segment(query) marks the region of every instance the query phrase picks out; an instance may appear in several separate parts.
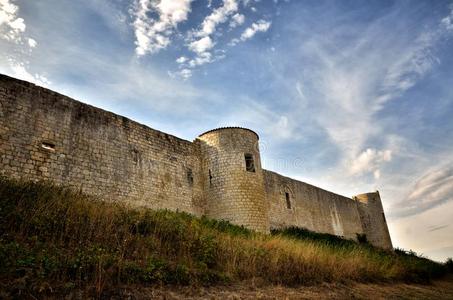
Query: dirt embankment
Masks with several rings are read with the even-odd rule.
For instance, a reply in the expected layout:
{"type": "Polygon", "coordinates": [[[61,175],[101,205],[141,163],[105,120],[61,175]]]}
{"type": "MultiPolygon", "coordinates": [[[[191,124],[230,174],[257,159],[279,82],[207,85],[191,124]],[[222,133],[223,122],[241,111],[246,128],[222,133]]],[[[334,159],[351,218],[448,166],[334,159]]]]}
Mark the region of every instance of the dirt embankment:
{"type": "MultiPolygon", "coordinates": [[[[281,286],[270,286],[251,281],[227,286],[201,287],[185,287],[165,286],[155,287],[131,286],[104,291],[100,298],[111,299],[163,299],[167,300],[174,299],[290,299],[437,299],[453,299],[453,276],[443,280],[438,280],[426,285],[416,284],[367,284],[361,283],[339,284],[325,284],[303,287],[292,288],[281,286]]],[[[83,299],[90,298],[90,291],[83,292],[79,291],[66,295],[65,299],[83,299]]]]}

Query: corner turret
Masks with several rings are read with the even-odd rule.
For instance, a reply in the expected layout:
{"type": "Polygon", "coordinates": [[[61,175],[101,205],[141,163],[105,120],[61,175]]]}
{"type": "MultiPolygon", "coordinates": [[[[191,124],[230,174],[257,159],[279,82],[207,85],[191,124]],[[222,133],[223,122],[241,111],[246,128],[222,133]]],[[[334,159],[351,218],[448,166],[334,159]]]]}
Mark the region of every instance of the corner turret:
{"type": "Polygon", "coordinates": [[[366,234],[367,239],[372,245],[386,249],[393,249],[384,212],[379,192],[374,192],[362,194],[353,197],[353,199],[357,201],[358,205],[358,209],[360,216],[364,234],[366,234]]]}
{"type": "Polygon", "coordinates": [[[261,232],[269,232],[269,223],[268,210],[265,200],[264,182],[258,143],[259,136],[254,132],[248,129],[236,127],[224,127],[205,132],[197,138],[200,144],[202,159],[205,195],[207,204],[206,215],[213,218],[226,220],[239,225],[243,225],[247,228],[261,232]]]}

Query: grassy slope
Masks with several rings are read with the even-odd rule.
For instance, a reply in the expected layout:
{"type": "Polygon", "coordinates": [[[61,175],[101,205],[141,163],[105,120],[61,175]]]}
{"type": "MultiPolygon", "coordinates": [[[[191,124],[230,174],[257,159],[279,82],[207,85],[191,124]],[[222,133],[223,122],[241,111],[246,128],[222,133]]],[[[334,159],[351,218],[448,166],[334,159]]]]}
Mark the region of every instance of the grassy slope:
{"type": "Polygon", "coordinates": [[[388,252],[331,237],[294,229],[267,235],[258,234],[231,224],[169,211],[133,210],[118,204],[105,203],[81,194],[48,185],[16,182],[0,178],[0,279],[2,292],[11,295],[21,293],[30,294],[65,293],[76,288],[90,287],[93,293],[100,295],[105,288],[119,285],[164,283],[175,284],[209,285],[255,279],[274,284],[291,285],[304,285],[325,282],[387,282],[391,281],[426,282],[445,273],[447,267],[426,259],[400,252],[388,252]]]}

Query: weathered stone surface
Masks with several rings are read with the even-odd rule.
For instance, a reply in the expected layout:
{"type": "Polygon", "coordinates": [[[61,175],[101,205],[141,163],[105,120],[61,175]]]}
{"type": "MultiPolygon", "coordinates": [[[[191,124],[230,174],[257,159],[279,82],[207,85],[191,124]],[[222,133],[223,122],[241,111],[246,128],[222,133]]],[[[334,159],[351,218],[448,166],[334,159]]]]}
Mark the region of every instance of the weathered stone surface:
{"type": "Polygon", "coordinates": [[[356,239],[356,234],[365,234],[374,245],[391,249],[391,243],[378,192],[360,195],[353,199],[344,197],[296,180],[262,169],[257,134],[250,130],[242,128],[219,128],[202,134],[193,143],[153,129],[123,117],[77,101],[52,91],[0,74],[0,175],[29,180],[47,180],[99,196],[107,201],[122,201],[131,205],[184,211],[197,215],[207,215],[214,218],[223,219],[263,232],[269,232],[270,228],[280,228],[293,225],[305,227],[314,231],[330,233],[356,239]],[[246,156],[253,159],[254,170],[246,169],[246,156]]]}

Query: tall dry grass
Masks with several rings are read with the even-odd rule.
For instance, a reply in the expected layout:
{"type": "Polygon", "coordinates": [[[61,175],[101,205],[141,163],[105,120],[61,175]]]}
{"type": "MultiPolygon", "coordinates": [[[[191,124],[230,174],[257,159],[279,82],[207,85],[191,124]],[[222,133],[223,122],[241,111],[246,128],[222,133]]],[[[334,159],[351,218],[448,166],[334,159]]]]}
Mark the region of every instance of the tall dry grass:
{"type": "Polygon", "coordinates": [[[0,178],[0,278],[8,287],[17,289],[17,282],[23,282],[23,288],[32,291],[44,291],[92,286],[99,295],[106,287],[121,284],[150,284],[157,283],[180,284],[214,284],[256,278],[272,283],[288,285],[312,284],[317,282],[374,281],[410,281],[425,282],[444,273],[446,267],[427,259],[401,253],[389,252],[350,242],[325,242],[313,239],[311,235],[293,235],[283,232],[277,232],[272,235],[258,234],[226,222],[194,217],[186,213],[132,209],[117,203],[106,203],[85,195],[48,184],[18,182],[0,178]]]}

